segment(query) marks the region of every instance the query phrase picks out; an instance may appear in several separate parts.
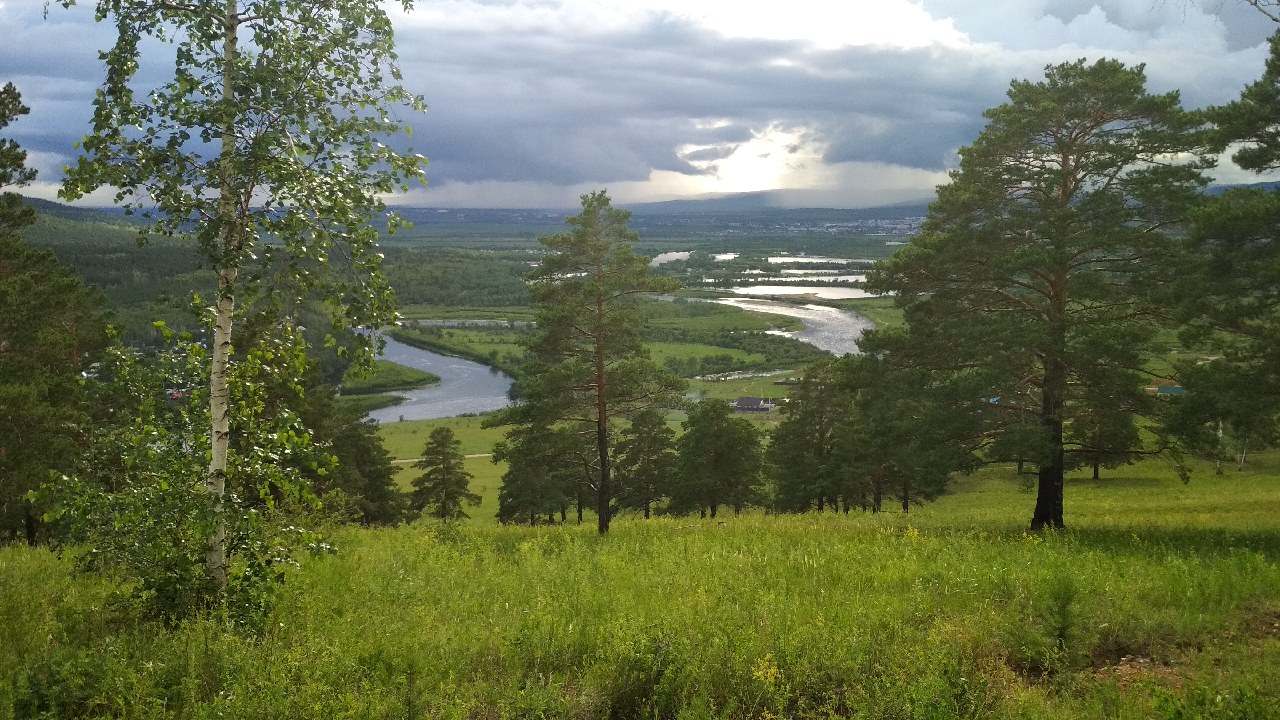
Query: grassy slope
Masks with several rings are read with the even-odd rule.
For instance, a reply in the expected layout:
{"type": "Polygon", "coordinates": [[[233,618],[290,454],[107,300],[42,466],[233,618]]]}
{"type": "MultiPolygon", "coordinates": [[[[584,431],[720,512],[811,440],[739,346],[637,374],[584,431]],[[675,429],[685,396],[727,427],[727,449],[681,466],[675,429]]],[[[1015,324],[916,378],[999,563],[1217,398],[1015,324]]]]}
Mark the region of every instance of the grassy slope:
{"type": "MultiPolygon", "coordinates": [[[[509,528],[482,521],[440,526],[432,521],[389,530],[340,529],[334,533],[339,555],[306,559],[285,586],[268,631],[256,639],[229,633],[209,622],[164,631],[127,621],[112,608],[110,582],[70,575],[68,563],[43,550],[0,548],[0,714],[33,697],[61,703],[51,717],[1146,717],[1277,718],[1280,690],[1280,456],[1258,456],[1248,472],[1216,476],[1202,469],[1188,486],[1156,463],[1115,471],[1100,483],[1073,477],[1066,491],[1069,531],[1026,536],[1023,530],[1033,502],[1009,468],[991,468],[958,484],[958,492],[912,514],[722,517],[721,521],[620,518],[608,538],[596,537],[592,523],[557,528],[509,528]]],[[[458,426],[466,450],[482,447],[491,431],[458,426]]],[[[425,438],[424,427],[392,441],[410,449],[425,438]]],[[[39,708],[20,704],[13,716],[35,717],[39,708]]]]}
{"type": "Polygon", "coordinates": [[[380,359],[375,361],[374,369],[370,374],[364,377],[348,379],[343,383],[342,392],[348,395],[363,395],[385,393],[397,390],[408,390],[440,382],[440,377],[432,373],[420,370],[389,361],[380,359]]]}

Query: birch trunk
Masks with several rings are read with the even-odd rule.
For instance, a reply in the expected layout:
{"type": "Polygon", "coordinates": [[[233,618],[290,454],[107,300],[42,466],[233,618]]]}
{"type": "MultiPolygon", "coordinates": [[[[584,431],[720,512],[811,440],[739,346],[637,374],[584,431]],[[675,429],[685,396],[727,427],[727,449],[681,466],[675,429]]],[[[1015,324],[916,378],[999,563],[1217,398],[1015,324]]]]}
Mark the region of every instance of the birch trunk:
{"type": "MultiPolygon", "coordinates": [[[[219,168],[218,230],[223,266],[218,272],[218,284],[210,378],[210,461],[206,481],[214,522],[206,554],[206,573],[219,590],[227,589],[227,565],[225,508],[226,476],[230,434],[230,400],[228,369],[232,347],[232,328],[236,297],[237,275],[235,267],[244,232],[238,207],[235,177],[235,132],[231,117],[225,117],[222,122],[219,168]]],[[[226,0],[224,20],[223,99],[229,104],[234,98],[234,71],[238,48],[238,0],[226,0]]]]}

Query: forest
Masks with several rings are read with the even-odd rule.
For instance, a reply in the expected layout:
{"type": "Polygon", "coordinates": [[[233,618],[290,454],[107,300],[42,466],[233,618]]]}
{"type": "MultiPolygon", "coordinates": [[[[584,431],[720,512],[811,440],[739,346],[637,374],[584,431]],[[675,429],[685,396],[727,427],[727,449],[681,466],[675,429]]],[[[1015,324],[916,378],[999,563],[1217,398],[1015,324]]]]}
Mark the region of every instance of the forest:
{"type": "MultiPolygon", "coordinates": [[[[816,718],[1105,717],[1280,718],[1280,451],[1280,191],[1252,186],[1205,192],[1219,154],[1260,175],[1280,169],[1280,33],[1260,77],[1233,103],[1198,111],[1148,89],[1145,68],[1105,59],[1048,65],[1041,80],[1014,80],[905,244],[872,237],[721,236],[701,242],[615,205],[605,190],[584,193],[579,210],[534,239],[492,217],[452,241],[420,238],[382,199],[422,179],[424,157],[380,140],[405,134],[401,122],[370,107],[420,113],[424,102],[401,87],[389,25],[377,2],[345,0],[324,11],[286,0],[261,17],[160,3],[154,22],[120,22],[80,164],[68,169],[61,195],[70,202],[110,185],[125,216],[27,200],[14,192],[36,178],[17,142],[0,139],[0,640],[0,718],[406,717],[816,718]],[[439,380],[377,359],[382,336],[476,360],[513,376],[512,404],[491,414],[378,425],[365,417],[375,395],[439,380]],[[710,301],[768,272],[771,253],[818,256],[800,264],[870,298],[803,301],[861,312],[876,325],[841,357],[787,335],[799,322],[710,301]],[[177,74],[142,101],[132,91],[139,55],[157,41],[174,44],[177,74]],[[655,254],[688,250],[688,259],[653,266],[655,254]],[[239,27],[261,27],[260,43],[243,44],[239,27]]],[[[28,111],[16,86],[0,88],[0,130],[28,111]]]]}

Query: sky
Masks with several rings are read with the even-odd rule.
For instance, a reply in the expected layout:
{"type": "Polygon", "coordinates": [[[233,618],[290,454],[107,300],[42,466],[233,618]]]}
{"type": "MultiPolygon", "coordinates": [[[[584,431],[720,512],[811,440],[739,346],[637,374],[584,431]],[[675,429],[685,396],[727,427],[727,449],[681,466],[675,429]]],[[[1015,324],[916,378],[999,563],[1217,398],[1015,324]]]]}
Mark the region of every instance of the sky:
{"type": "MultiPolygon", "coordinates": [[[[1188,108],[1226,103],[1262,73],[1268,36],[1280,27],[1240,0],[799,0],[769,3],[752,0],[419,0],[409,13],[389,2],[405,85],[429,103],[425,115],[399,114],[413,129],[413,149],[429,157],[426,185],[390,200],[394,204],[445,207],[573,207],[582,193],[604,188],[618,204],[770,189],[789,206],[860,207],[927,199],[957,164],[957,150],[973,141],[983,127],[982,111],[1004,101],[1010,80],[1042,78],[1045,65],[1105,57],[1145,64],[1150,92],[1179,91],[1188,108]]],[[[68,8],[41,0],[0,0],[0,82],[14,82],[31,112],[0,132],[22,144],[40,178],[23,193],[54,199],[64,166],[76,161],[76,142],[90,129],[91,99],[104,74],[97,54],[114,40],[111,23],[94,23],[94,0],[68,8]]],[[[1227,163],[1216,173],[1221,182],[1253,181],[1227,163]]],[[[80,204],[109,205],[110,196],[100,191],[80,204]]]]}

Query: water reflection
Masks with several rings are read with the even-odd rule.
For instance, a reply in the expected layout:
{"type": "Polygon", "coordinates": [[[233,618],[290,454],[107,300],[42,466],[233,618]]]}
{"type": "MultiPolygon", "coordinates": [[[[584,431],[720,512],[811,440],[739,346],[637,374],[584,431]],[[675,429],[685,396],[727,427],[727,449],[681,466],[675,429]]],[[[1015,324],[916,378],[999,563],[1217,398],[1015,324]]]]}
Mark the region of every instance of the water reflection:
{"type": "Polygon", "coordinates": [[[382,358],[403,365],[430,372],[441,377],[441,382],[433,386],[394,393],[407,398],[402,404],[371,411],[368,416],[378,422],[389,422],[441,418],[500,409],[510,404],[507,394],[511,384],[511,378],[484,365],[467,360],[419,349],[388,338],[382,358]]]}
{"type": "Polygon", "coordinates": [[[812,344],[836,355],[858,353],[858,340],[865,331],[873,328],[874,324],[868,319],[850,311],[819,305],[800,305],[761,299],[735,298],[720,298],[712,301],[750,311],[777,314],[799,318],[804,322],[805,329],[799,332],[781,333],[812,344]]]}
{"type": "Polygon", "coordinates": [[[793,295],[809,295],[823,299],[858,299],[875,297],[879,296],[859,288],[846,287],[787,285],[755,285],[732,288],[733,293],[743,295],[768,296],[793,295]]]}

